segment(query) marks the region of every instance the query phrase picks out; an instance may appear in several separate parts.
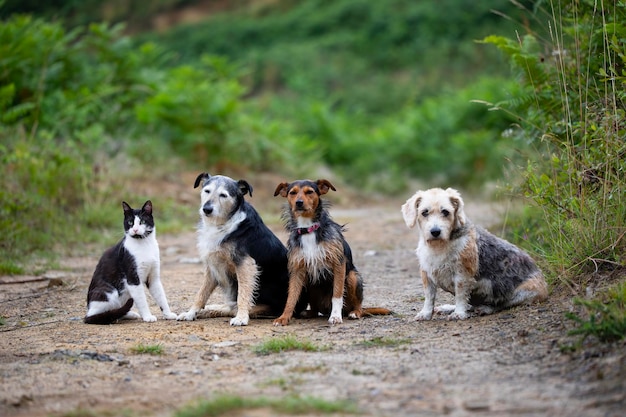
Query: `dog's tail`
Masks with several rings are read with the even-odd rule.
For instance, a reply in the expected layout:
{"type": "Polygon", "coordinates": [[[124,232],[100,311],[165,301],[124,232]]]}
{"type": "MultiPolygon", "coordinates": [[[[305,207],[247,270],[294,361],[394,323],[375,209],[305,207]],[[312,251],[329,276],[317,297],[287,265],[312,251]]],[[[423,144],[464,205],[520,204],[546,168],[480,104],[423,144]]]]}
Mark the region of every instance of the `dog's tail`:
{"type": "Polygon", "coordinates": [[[123,306],[117,309],[107,311],[89,316],[85,316],[84,321],[87,324],[96,324],[103,325],[110,324],[121,318],[129,312],[132,307],[134,302],[131,297],[123,306]]]}
{"type": "Polygon", "coordinates": [[[364,316],[383,315],[388,315],[395,314],[390,310],[385,308],[377,307],[370,307],[368,308],[364,308],[362,309],[363,313],[364,316]]]}

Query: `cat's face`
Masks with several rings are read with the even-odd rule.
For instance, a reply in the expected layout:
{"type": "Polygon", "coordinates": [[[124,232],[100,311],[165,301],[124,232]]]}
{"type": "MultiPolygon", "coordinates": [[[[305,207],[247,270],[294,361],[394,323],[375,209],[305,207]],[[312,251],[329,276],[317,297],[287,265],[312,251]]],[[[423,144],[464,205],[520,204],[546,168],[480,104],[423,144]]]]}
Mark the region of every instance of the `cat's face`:
{"type": "Polygon", "coordinates": [[[154,220],[152,214],[152,204],[150,200],[148,200],[141,209],[133,209],[125,202],[122,203],[124,211],[124,229],[126,235],[132,238],[142,239],[151,234],[154,230],[154,220]]]}

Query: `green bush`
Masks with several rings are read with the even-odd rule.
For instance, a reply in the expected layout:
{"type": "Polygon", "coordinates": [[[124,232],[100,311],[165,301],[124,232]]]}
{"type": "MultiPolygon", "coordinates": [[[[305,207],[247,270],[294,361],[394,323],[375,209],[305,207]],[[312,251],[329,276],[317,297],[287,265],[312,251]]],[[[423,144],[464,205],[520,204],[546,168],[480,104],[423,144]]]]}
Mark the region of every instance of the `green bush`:
{"type": "Polygon", "coordinates": [[[554,276],[576,281],[576,277],[586,273],[626,267],[626,237],[626,141],[626,107],[625,102],[626,73],[622,70],[626,65],[623,40],[626,35],[626,8],[619,6],[610,9],[596,8],[588,3],[555,2],[552,40],[544,43],[531,34],[518,41],[499,37],[488,37],[485,42],[494,44],[511,58],[526,92],[508,103],[500,103],[497,107],[507,107],[519,115],[524,128],[516,131],[520,140],[532,142],[537,152],[525,172],[524,190],[544,213],[544,226],[534,232],[546,245],[544,249],[554,276]]]}
{"type": "Polygon", "coordinates": [[[447,183],[466,185],[476,185],[501,177],[504,170],[506,159],[515,159],[514,147],[523,147],[524,143],[502,135],[514,119],[503,113],[491,112],[483,103],[476,103],[472,100],[479,97],[488,100],[502,100],[516,93],[517,85],[504,79],[485,78],[463,89],[447,89],[439,95],[427,98],[419,103],[406,106],[396,114],[377,118],[374,123],[366,117],[359,117],[331,109],[319,102],[302,114],[307,116],[299,124],[308,137],[314,138],[329,165],[339,173],[361,185],[369,179],[375,178],[375,184],[380,185],[380,175],[390,179],[385,182],[385,191],[392,193],[404,189],[403,178],[418,178],[431,182],[447,183]]]}
{"type": "Polygon", "coordinates": [[[519,9],[511,3],[494,0],[480,0],[469,3],[450,0],[436,2],[417,2],[409,0],[370,1],[366,0],[310,0],[297,2],[283,0],[263,6],[257,4],[226,13],[215,14],[203,22],[175,27],[164,33],[143,34],[138,37],[138,42],[150,39],[176,52],[181,62],[195,62],[205,53],[219,55],[244,64],[247,70],[246,84],[254,95],[270,91],[291,102],[306,98],[326,101],[330,105],[356,112],[392,113],[400,106],[418,95],[436,93],[442,84],[463,85],[489,67],[491,72],[498,71],[497,54],[473,42],[491,33],[500,33],[520,27],[514,19],[506,20],[494,13],[493,9],[512,16],[519,16],[519,9]]]}
{"type": "MultiPolygon", "coordinates": [[[[26,16],[15,15],[0,23],[0,179],[0,226],[2,258],[16,260],[32,254],[54,254],[65,242],[91,239],[104,227],[116,227],[119,201],[129,198],[129,185],[134,181],[164,177],[180,158],[205,166],[219,163],[259,170],[281,166],[288,171],[292,148],[314,150],[309,140],[296,132],[288,125],[266,120],[258,112],[241,109],[243,89],[237,78],[239,69],[221,57],[204,57],[197,66],[165,66],[171,56],[155,45],[148,43],[137,46],[121,34],[123,27],[96,24],[68,31],[59,23],[49,23],[26,16]]],[[[9,273],[20,270],[14,262],[3,262],[2,270],[9,273]]],[[[172,202],[155,201],[161,215],[172,202]]]]}
{"type": "Polygon", "coordinates": [[[94,24],[87,30],[78,29],[68,32],[59,23],[48,23],[25,16],[16,15],[0,24],[0,107],[0,160],[1,164],[0,189],[0,232],[3,237],[0,247],[3,257],[16,258],[36,252],[50,254],[57,249],[57,242],[81,235],[81,212],[89,200],[94,171],[101,158],[113,156],[121,148],[115,141],[130,135],[127,131],[134,117],[132,103],[146,96],[140,77],[141,70],[152,57],[149,50],[134,50],[130,43],[119,36],[120,28],[110,28],[94,24]]]}
{"type": "Polygon", "coordinates": [[[585,318],[573,312],[567,313],[567,317],[577,323],[579,327],[569,333],[569,334],[582,336],[582,341],[588,337],[593,336],[604,342],[611,342],[618,341],[626,337],[626,283],[621,283],[616,286],[607,293],[606,300],[593,300],[575,299],[575,304],[583,307],[585,311],[585,318]]]}

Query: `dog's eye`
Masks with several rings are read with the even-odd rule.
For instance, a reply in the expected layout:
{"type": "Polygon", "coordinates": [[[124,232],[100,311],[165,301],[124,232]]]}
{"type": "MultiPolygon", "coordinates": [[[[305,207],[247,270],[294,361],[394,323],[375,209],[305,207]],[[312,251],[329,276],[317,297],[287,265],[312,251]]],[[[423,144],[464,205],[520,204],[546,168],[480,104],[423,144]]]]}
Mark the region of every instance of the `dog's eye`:
{"type": "Polygon", "coordinates": [[[293,190],[288,193],[291,195],[297,195],[297,191],[293,190]]]}
{"type": "Polygon", "coordinates": [[[306,190],[305,193],[306,195],[310,195],[314,193],[314,191],[312,190],[306,190]]]}
{"type": "Polygon", "coordinates": [[[423,217],[427,217],[429,213],[429,211],[427,210],[423,210],[421,213],[423,217]]]}
{"type": "Polygon", "coordinates": [[[441,212],[444,217],[448,217],[450,213],[448,210],[445,209],[441,211],[441,212]]]}
{"type": "Polygon", "coordinates": [[[212,192],[210,190],[206,189],[203,191],[207,194],[210,194],[212,192]]]}
{"type": "Polygon", "coordinates": [[[218,196],[221,198],[226,198],[228,197],[227,194],[223,193],[222,193],[218,196]]]}

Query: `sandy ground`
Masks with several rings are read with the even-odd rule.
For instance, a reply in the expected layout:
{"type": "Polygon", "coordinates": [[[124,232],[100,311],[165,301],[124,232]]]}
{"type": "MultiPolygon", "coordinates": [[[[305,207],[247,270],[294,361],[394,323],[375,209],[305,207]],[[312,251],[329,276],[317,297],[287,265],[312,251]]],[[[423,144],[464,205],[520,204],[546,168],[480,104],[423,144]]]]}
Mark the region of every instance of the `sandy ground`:
{"type": "MultiPolygon", "coordinates": [[[[275,328],[268,319],[252,319],[248,327],[230,327],[226,318],[208,318],[186,323],[159,319],[156,323],[129,321],[108,326],[86,325],[81,321],[86,309],[86,291],[101,248],[95,248],[92,255],[62,259],[59,271],[47,271],[45,280],[27,284],[0,284],[0,313],[7,323],[0,328],[0,416],[46,416],[75,415],[86,410],[113,415],[169,416],[197,399],[210,399],[226,394],[255,398],[282,398],[293,394],[330,400],[350,400],[360,409],[359,415],[386,416],[623,416],[626,411],[626,365],[624,343],[607,346],[593,345],[575,353],[563,353],[561,347],[571,341],[566,335],[571,323],[563,316],[571,307],[568,295],[553,294],[548,302],[454,323],[439,317],[427,323],[412,320],[423,301],[423,290],[414,253],[416,236],[404,226],[399,210],[402,201],[345,206],[335,198],[334,219],[349,226],[346,235],[366,283],[365,306],[382,306],[394,310],[394,316],[373,317],[332,326],[324,319],[294,320],[290,326],[275,328]],[[266,340],[287,334],[323,347],[319,352],[292,351],[258,356],[253,349],[266,340]],[[163,355],[134,354],[132,348],[142,344],[163,346],[163,355]]],[[[174,313],[187,311],[202,279],[197,257],[193,231],[179,235],[159,235],[164,286],[174,313]]],[[[498,206],[466,200],[466,209],[472,221],[490,227],[499,216],[498,206]]],[[[287,238],[277,220],[281,202],[271,200],[274,213],[270,226],[284,242],[287,238]]],[[[235,412],[228,415],[277,415],[269,410],[235,412]]],[[[0,277],[1,281],[33,279],[29,277],[0,277]]],[[[439,291],[438,302],[452,302],[439,291]]],[[[209,302],[219,302],[219,292],[209,302]]],[[[152,301],[153,313],[159,310],[152,301]]]]}

